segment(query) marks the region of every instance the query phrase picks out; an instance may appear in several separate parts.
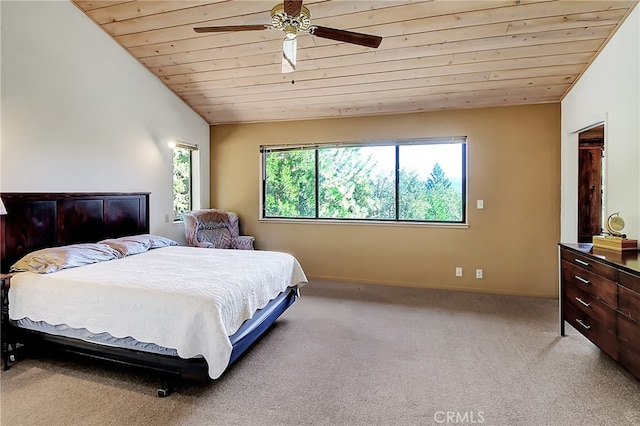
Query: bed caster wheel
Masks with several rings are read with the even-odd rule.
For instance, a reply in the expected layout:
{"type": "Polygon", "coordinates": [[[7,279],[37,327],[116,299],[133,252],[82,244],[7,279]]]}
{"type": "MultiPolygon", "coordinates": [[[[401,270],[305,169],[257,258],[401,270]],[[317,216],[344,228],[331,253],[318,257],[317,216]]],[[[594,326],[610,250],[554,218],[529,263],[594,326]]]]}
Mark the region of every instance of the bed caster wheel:
{"type": "Polygon", "coordinates": [[[174,389],[174,385],[173,381],[169,378],[161,378],[160,381],[160,385],[158,389],[157,390],[157,396],[161,398],[167,397],[168,396],[172,393],[174,389]]]}
{"type": "Polygon", "coordinates": [[[172,393],[172,389],[170,388],[160,388],[158,389],[157,390],[157,396],[161,398],[167,397],[168,396],[172,393]]]}

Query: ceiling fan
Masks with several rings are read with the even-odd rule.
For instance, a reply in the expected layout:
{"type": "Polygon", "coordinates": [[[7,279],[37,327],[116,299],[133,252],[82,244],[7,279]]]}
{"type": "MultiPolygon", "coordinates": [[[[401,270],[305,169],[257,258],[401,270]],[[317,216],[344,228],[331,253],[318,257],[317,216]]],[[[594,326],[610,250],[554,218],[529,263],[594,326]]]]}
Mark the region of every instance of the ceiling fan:
{"type": "Polygon", "coordinates": [[[284,2],[273,7],[271,11],[271,23],[262,25],[242,25],[199,27],[193,29],[198,33],[269,30],[275,29],[284,31],[285,35],[283,43],[282,73],[294,72],[296,64],[297,36],[299,32],[307,32],[315,36],[362,46],[376,48],[381,44],[382,37],[320,26],[311,25],[311,15],[308,9],[302,5],[303,0],[284,0],[284,2]]]}

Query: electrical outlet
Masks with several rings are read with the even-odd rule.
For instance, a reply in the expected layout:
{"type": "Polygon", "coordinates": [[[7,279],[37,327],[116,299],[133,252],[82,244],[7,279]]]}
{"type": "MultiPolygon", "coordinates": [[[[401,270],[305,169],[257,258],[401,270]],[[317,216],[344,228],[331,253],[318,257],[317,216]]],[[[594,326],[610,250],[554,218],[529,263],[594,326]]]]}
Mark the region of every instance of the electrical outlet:
{"type": "Polygon", "coordinates": [[[477,199],[477,209],[484,209],[484,204],[483,200],[479,199],[478,201],[477,199]]]}
{"type": "Polygon", "coordinates": [[[482,279],[483,277],[483,270],[481,269],[476,269],[476,278],[478,279],[482,279]]]}
{"type": "Polygon", "coordinates": [[[170,216],[169,214],[165,214],[165,223],[169,223],[170,221],[170,216]]]}
{"type": "Polygon", "coordinates": [[[456,267],[455,269],[455,273],[456,277],[462,277],[463,275],[463,271],[461,267],[456,267]]]}

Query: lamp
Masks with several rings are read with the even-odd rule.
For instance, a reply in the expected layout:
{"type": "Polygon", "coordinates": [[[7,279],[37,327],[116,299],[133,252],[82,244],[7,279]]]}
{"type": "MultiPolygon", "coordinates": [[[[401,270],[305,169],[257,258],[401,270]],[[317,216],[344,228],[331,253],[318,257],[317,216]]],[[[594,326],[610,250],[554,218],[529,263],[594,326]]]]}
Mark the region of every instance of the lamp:
{"type": "Polygon", "coordinates": [[[3,202],[1,198],[0,199],[0,215],[6,215],[7,213],[7,211],[3,202]]]}
{"type": "Polygon", "coordinates": [[[179,148],[188,149],[193,151],[197,151],[199,149],[199,145],[181,141],[175,140],[170,141],[166,144],[172,149],[177,147],[179,148]]]}

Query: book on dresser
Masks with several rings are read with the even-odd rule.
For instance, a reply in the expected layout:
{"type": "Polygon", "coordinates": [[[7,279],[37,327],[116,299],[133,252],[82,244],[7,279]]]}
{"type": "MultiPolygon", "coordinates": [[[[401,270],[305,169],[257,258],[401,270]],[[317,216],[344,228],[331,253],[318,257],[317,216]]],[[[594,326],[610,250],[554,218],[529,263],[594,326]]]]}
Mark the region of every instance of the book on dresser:
{"type": "Polygon", "coordinates": [[[638,243],[637,240],[625,238],[614,236],[603,236],[597,235],[592,237],[593,246],[596,248],[602,248],[611,250],[622,251],[637,251],[638,247],[638,243]]]}
{"type": "Polygon", "coordinates": [[[622,252],[595,247],[591,244],[580,244],[560,243],[559,248],[560,280],[560,334],[565,336],[565,321],[571,325],[638,379],[640,379],[640,260],[638,250],[622,252]]]}

